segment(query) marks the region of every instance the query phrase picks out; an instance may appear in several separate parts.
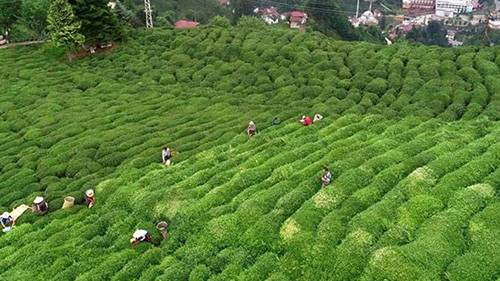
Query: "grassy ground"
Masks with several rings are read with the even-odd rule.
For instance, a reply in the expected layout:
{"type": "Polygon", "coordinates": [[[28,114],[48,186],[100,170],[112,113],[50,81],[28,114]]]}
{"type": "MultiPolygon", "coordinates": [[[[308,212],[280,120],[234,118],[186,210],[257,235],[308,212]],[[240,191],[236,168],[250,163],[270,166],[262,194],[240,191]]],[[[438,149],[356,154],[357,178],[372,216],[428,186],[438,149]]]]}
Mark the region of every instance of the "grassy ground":
{"type": "Polygon", "coordinates": [[[137,34],[111,55],[90,57],[68,65],[59,53],[47,47],[0,50],[0,136],[0,211],[7,210],[44,194],[52,211],[45,217],[23,214],[13,232],[0,235],[0,280],[14,280],[408,280],[496,280],[500,271],[500,202],[498,198],[500,179],[500,74],[500,49],[445,49],[402,45],[386,46],[332,41],[318,34],[303,34],[285,30],[252,31],[244,27],[223,30],[215,28],[186,31],[159,31],[137,34]],[[135,228],[144,228],[159,237],[153,226],[161,219],[170,222],[170,235],[158,248],[145,243],[132,250],[128,241],[135,228]],[[321,113],[326,118],[312,127],[300,127],[296,120],[303,114],[321,113]],[[174,149],[174,165],[166,168],[159,164],[162,146],[168,145],[174,149]],[[81,205],[83,193],[87,188],[95,188],[98,202],[90,210],[81,205]],[[322,190],[319,181],[323,164],[333,169],[334,182],[322,190]],[[260,134],[249,140],[244,133],[246,122],[255,120],[260,134]],[[80,205],[62,211],[63,197],[75,196],[80,205]],[[280,126],[270,126],[274,115],[284,120],[280,126]]]}

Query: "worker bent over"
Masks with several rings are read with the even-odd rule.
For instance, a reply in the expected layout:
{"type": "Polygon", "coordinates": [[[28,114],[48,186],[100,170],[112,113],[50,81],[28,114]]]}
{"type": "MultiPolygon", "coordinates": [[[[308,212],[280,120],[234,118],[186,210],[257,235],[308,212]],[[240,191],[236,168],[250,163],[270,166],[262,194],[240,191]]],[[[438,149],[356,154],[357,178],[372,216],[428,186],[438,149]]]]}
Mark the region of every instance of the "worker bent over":
{"type": "Polygon", "coordinates": [[[311,118],[308,116],[302,116],[301,120],[299,122],[303,124],[304,126],[308,126],[311,125],[312,121],[311,123],[311,118]]]}
{"type": "Polygon", "coordinates": [[[247,133],[248,137],[251,137],[255,135],[256,133],[256,129],[257,131],[255,123],[252,121],[250,121],[247,128],[247,133]]]}
{"type": "Polygon", "coordinates": [[[313,123],[315,123],[323,119],[323,116],[319,114],[315,114],[313,119],[313,123]]]}
{"type": "Polygon", "coordinates": [[[170,148],[166,147],[164,147],[162,151],[162,163],[166,165],[170,165],[171,161],[172,154],[170,148]]]}
{"type": "Polygon", "coordinates": [[[4,212],[0,217],[0,223],[3,229],[3,232],[7,232],[11,230],[15,225],[15,220],[8,212],[4,212]]]}
{"type": "Polygon", "coordinates": [[[155,245],[157,245],[157,244],[153,239],[149,233],[145,230],[141,229],[137,229],[133,234],[133,236],[130,241],[130,242],[133,248],[134,247],[141,242],[149,242],[155,245]]]}
{"type": "Polygon", "coordinates": [[[46,201],[45,201],[43,197],[38,196],[34,199],[32,207],[33,212],[34,212],[41,215],[45,215],[48,211],[48,205],[46,201]]]}
{"type": "Polygon", "coordinates": [[[324,169],[323,176],[321,177],[322,187],[325,187],[330,184],[332,178],[332,174],[330,170],[326,167],[324,169]]]}
{"type": "Polygon", "coordinates": [[[84,195],[85,200],[85,204],[89,207],[87,208],[92,208],[94,206],[95,202],[95,195],[93,190],[91,189],[90,189],[86,191],[84,195]]]}

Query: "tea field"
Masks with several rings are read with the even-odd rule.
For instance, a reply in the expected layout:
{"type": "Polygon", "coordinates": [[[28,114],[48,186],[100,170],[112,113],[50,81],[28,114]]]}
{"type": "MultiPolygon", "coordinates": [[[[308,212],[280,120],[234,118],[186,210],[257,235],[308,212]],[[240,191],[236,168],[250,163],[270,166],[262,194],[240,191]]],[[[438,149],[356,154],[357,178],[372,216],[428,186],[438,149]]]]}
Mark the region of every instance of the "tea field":
{"type": "Polygon", "coordinates": [[[160,30],[136,33],[111,54],[93,56],[68,64],[60,52],[47,46],[0,50],[0,212],[31,202],[38,195],[46,196],[50,211],[46,216],[23,214],[12,232],[0,234],[0,280],[187,280],[191,281],[254,280],[280,281],[291,280],[471,280],[500,280],[500,48],[440,48],[398,44],[390,46],[334,41],[320,34],[296,32],[284,29],[253,29],[244,26],[225,28],[209,27],[193,30],[160,30]],[[157,247],[146,243],[131,249],[129,239],[136,228],[146,228],[157,239],[156,222],[164,220],[170,223],[169,236],[157,247]],[[326,118],[311,127],[303,127],[297,122],[301,115],[320,113],[326,118]],[[83,204],[83,191],[94,187],[98,199],[94,208],[88,210],[83,204]],[[161,166],[161,148],[167,144],[174,150],[173,166],[161,166]],[[319,179],[324,165],[332,169],[333,183],[322,189],[319,179]],[[257,123],[258,134],[249,140],[244,131],[250,119],[257,123]],[[77,198],[77,205],[69,209],[61,209],[65,195],[77,198]],[[276,115],[283,121],[279,126],[270,125],[276,115]]]}

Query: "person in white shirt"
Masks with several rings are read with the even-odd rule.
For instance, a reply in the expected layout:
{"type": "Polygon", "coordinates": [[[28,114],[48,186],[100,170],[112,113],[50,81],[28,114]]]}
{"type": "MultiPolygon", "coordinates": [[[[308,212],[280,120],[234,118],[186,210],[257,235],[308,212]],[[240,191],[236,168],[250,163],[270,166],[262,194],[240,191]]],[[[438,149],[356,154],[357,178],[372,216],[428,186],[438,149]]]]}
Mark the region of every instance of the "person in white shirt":
{"type": "Polygon", "coordinates": [[[10,231],[15,224],[15,220],[8,212],[4,212],[0,217],[0,223],[3,229],[3,232],[7,232],[10,231]]]}
{"type": "Polygon", "coordinates": [[[155,245],[157,245],[157,244],[153,239],[149,233],[145,230],[141,229],[137,229],[133,234],[131,239],[129,240],[133,248],[141,242],[149,242],[155,245]]]}
{"type": "Polygon", "coordinates": [[[166,147],[164,147],[162,151],[162,163],[166,165],[170,165],[171,164],[171,160],[172,154],[170,148],[166,147]]]}
{"type": "Polygon", "coordinates": [[[323,119],[323,116],[319,114],[315,114],[313,119],[313,123],[315,123],[323,119]]]}

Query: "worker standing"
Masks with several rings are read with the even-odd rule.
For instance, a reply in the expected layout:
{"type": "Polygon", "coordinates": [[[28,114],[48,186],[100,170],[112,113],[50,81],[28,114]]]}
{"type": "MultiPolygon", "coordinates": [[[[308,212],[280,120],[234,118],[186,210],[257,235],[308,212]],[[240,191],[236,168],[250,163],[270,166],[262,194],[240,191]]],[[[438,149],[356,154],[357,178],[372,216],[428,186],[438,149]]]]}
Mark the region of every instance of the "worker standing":
{"type": "Polygon", "coordinates": [[[172,155],[171,151],[169,147],[164,147],[162,151],[162,163],[166,165],[170,165],[171,163],[171,159],[172,155]]]}
{"type": "Polygon", "coordinates": [[[92,208],[94,206],[96,198],[95,200],[95,196],[94,191],[93,189],[88,189],[84,194],[85,202],[88,207],[88,208],[92,208]]]}
{"type": "Polygon", "coordinates": [[[141,229],[139,229],[134,232],[130,241],[130,242],[133,248],[141,242],[147,242],[157,245],[157,244],[153,239],[151,235],[145,230],[141,229]]]}
{"type": "Polygon", "coordinates": [[[40,196],[38,196],[34,199],[32,207],[33,212],[41,215],[45,215],[48,211],[48,205],[44,198],[40,196]]]}
{"type": "Polygon", "coordinates": [[[0,217],[0,223],[3,229],[3,232],[7,232],[11,230],[15,225],[15,220],[8,212],[4,212],[0,217]]]}
{"type": "Polygon", "coordinates": [[[325,187],[330,184],[332,178],[332,174],[330,170],[326,167],[324,167],[323,176],[321,178],[322,187],[325,187]]]}
{"type": "Polygon", "coordinates": [[[252,121],[250,121],[247,128],[247,133],[248,137],[251,137],[255,135],[256,133],[256,129],[257,131],[255,123],[252,121]]]}

